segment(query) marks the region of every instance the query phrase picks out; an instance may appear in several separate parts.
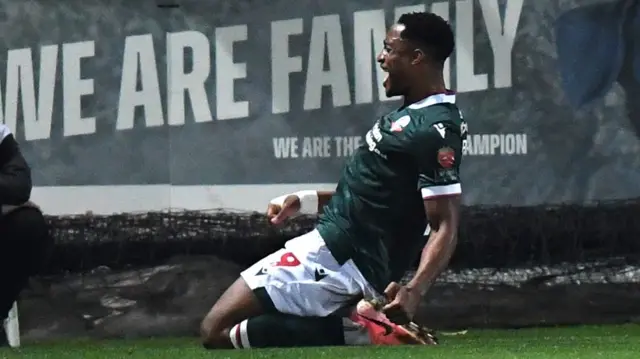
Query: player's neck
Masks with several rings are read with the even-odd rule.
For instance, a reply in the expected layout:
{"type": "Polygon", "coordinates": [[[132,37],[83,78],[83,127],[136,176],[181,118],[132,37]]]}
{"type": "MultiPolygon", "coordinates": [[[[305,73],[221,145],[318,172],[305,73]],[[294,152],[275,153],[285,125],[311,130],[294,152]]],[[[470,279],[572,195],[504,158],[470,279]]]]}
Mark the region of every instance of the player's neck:
{"type": "Polygon", "coordinates": [[[440,75],[437,80],[425,82],[422,82],[413,87],[404,97],[404,103],[403,107],[407,106],[420,101],[430,96],[437,94],[449,92],[445,85],[444,80],[440,75]]]}

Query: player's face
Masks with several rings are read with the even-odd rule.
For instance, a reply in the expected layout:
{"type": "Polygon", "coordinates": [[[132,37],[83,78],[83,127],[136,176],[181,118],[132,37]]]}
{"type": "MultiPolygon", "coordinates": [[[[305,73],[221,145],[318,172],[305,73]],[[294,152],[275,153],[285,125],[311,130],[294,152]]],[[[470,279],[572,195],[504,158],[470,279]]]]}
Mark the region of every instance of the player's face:
{"type": "Polygon", "coordinates": [[[401,33],[404,29],[404,25],[399,24],[395,24],[388,31],[384,42],[382,51],[378,54],[377,59],[383,71],[387,73],[384,80],[383,85],[385,89],[387,97],[404,95],[407,91],[410,78],[410,71],[412,60],[412,56],[413,50],[406,41],[401,38],[401,33]]]}

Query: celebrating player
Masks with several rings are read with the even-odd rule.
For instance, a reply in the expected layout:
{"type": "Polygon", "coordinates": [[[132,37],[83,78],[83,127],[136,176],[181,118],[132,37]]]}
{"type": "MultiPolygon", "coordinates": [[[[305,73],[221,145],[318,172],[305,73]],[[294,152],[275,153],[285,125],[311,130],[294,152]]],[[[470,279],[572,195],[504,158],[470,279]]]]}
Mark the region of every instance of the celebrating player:
{"type": "Polygon", "coordinates": [[[463,145],[467,129],[455,102],[455,94],[446,89],[443,78],[443,65],[454,49],[453,33],[445,20],[435,14],[422,12],[403,15],[389,30],[377,60],[387,74],[384,84],[387,96],[404,96],[404,105],[377,120],[366,136],[366,142],[345,165],[335,192],[302,191],[274,199],[267,210],[273,224],[278,224],[299,213],[320,213],[319,222],[313,231],[288,241],[282,249],[264,258],[243,272],[240,277],[220,298],[203,320],[201,330],[203,343],[206,348],[228,348],[306,346],[370,343],[378,344],[429,343],[434,342],[411,321],[422,297],[448,263],[456,245],[461,189],[459,173],[463,145]],[[414,277],[404,286],[397,283],[421,252],[420,263],[414,277]],[[378,311],[362,299],[385,300],[386,304],[378,311]],[[352,339],[349,333],[363,329],[368,335],[364,341],[352,339]],[[431,230],[426,246],[423,236],[427,223],[431,230]]]}

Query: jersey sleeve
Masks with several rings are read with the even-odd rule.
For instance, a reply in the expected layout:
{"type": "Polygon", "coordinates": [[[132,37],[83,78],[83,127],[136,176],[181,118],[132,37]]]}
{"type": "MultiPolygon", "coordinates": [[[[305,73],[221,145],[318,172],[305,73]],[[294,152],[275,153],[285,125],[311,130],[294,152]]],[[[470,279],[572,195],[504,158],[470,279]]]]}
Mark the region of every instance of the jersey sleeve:
{"type": "Polygon", "coordinates": [[[460,132],[452,129],[442,123],[436,123],[417,132],[412,139],[411,151],[418,166],[419,175],[417,186],[423,198],[428,199],[443,196],[458,195],[462,193],[459,170],[462,153],[462,144],[460,132]]]}

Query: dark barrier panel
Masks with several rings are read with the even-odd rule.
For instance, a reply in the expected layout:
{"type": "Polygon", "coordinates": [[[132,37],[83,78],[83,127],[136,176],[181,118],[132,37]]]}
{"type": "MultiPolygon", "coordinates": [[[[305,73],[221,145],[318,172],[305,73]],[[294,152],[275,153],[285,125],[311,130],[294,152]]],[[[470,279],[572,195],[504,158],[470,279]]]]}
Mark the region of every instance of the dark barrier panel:
{"type": "MultiPolygon", "coordinates": [[[[187,212],[160,212],[99,216],[49,217],[57,243],[54,256],[46,272],[79,271],[105,266],[116,269],[132,266],[147,266],[160,264],[175,255],[216,255],[247,266],[287,240],[314,227],[313,217],[299,217],[280,229],[270,225],[262,213],[237,213],[225,211],[187,212]]],[[[617,258],[627,262],[636,260],[640,255],[640,223],[637,219],[640,214],[640,200],[597,203],[589,206],[568,205],[564,206],[509,207],[470,206],[463,209],[459,245],[451,266],[458,269],[473,268],[509,268],[523,266],[552,265],[565,262],[578,263],[617,258]]]]}
{"type": "MultiPolygon", "coordinates": [[[[196,335],[200,319],[226,287],[235,280],[242,268],[281,245],[286,240],[313,227],[314,217],[298,218],[285,227],[277,229],[269,225],[261,213],[208,212],[151,213],[104,216],[49,217],[57,244],[51,260],[42,276],[34,280],[21,301],[22,328],[27,339],[79,336],[107,336],[196,335]]],[[[466,207],[464,211],[459,247],[451,266],[430,292],[417,316],[418,320],[437,329],[476,327],[513,327],[559,324],[625,322],[640,319],[640,241],[639,200],[595,204],[590,206],[527,207],[466,207]]]]}

